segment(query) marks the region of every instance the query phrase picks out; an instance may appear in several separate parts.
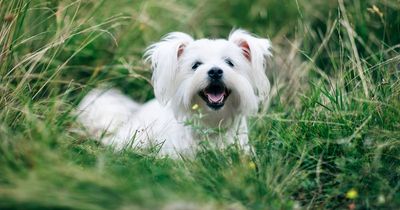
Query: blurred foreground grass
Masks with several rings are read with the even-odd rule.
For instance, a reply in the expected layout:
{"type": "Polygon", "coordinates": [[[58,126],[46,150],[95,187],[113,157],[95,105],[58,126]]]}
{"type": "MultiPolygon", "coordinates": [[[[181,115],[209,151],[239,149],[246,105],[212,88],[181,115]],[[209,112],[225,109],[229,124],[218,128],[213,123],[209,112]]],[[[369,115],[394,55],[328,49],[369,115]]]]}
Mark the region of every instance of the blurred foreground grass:
{"type": "Polygon", "coordinates": [[[311,1],[277,0],[261,1],[222,0],[197,2],[188,0],[148,1],[74,0],[49,1],[39,0],[0,0],[0,209],[7,209],[255,209],[290,209],[294,208],[329,209],[394,209],[400,206],[400,18],[400,0],[311,1]],[[110,85],[118,87],[138,101],[145,101],[153,97],[148,66],[142,62],[142,54],[145,47],[158,40],[167,32],[184,31],[196,37],[226,37],[233,27],[246,29],[261,36],[269,36],[274,46],[274,58],[268,73],[273,83],[272,98],[269,108],[250,120],[251,141],[257,151],[250,157],[245,157],[233,147],[221,152],[205,148],[194,160],[157,159],[155,152],[145,155],[129,150],[117,153],[82,136],[71,112],[85,93],[96,85],[110,85]]]}

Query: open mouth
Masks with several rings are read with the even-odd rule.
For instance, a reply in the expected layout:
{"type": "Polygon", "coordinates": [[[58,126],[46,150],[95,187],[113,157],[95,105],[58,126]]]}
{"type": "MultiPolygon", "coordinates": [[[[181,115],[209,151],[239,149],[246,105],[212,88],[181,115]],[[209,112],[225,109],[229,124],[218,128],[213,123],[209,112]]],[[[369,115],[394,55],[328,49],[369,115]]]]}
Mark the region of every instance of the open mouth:
{"type": "Polygon", "coordinates": [[[205,101],[210,108],[217,110],[224,106],[224,104],[230,93],[230,90],[226,88],[226,86],[221,82],[215,82],[210,84],[205,88],[199,92],[200,97],[205,101]]]}

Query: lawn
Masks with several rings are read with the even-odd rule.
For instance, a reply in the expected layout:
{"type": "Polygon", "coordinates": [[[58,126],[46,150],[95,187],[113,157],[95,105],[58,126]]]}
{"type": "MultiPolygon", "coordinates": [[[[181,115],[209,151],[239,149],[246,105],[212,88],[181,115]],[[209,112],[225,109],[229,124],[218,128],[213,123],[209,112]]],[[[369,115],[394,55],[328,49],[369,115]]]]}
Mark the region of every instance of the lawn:
{"type": "Polygon", "coordinates": [[[398,209],[400,205],[400,0],[395,0],[308,0],[207,0],[201,1],[179,0],[47,0],[0,0],[0,209],[398,209]],[[146,152],[129,149],[116,152],[85,135],[74,114],[74,109],[85,94],[97,86],[117,87],[140,103],[153,98],[150,67],[143,59],[144,49],[170,31],[183,31],[197,38],[210,37],[227,37],[232,28],[241,28],[272,40],[273,56],[266,71],[272,83],[270,102],[249,120],[250,140],[255,152],[247,156],[234,145],[223,150],[203,146],[194,158],[175,159],[157,156],[157,148],[146,152]]]}

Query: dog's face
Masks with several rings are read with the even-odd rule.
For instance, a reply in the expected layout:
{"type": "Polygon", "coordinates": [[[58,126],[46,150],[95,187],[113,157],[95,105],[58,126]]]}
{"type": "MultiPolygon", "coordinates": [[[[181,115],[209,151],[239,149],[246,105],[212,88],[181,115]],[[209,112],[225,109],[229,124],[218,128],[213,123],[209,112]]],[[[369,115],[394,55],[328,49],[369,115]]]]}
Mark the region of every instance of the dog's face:
{"type": "Polygon", "coordinates": [[[152,64],[154,89],[156,97],[161,103],[171,105],[177,117],[192,113],[191,107],[196,104],[204,111],[211,115],[224,117],[250,113],[257,110],[258,104],[268,96],[270,85],[265,73],[266,57],[270,55],[270,45],[268,40],[254,37],[242,30],[236,30],[229,36],[228,40],[221,39],[213,40],[207,39],[193,40],[189,35],[177,32],[169,34],[161,41],[149,47],[146,54],[152,64]]]}

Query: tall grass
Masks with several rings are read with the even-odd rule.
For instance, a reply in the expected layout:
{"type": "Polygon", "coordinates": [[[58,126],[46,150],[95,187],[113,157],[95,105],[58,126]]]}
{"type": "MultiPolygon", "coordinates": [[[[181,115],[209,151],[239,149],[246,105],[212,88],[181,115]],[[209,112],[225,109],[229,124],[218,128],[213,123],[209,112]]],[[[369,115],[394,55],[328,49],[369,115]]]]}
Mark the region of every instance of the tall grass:
{"type": "Polygon", "coordinates": [[[255,1],[225,0],[196,2],[185,0],[157,1],[94,1],[69,0],[55,1],[33,0],[0,0],[0,209],[7,209],[178,209],[299,209],[394,209],[400,206],[400,65],[400,5],[398,0],[313,1],[255,1]],[[267,72],[273,83],[269,107],[250,119],[250,139],[256,151],[250,157],[242,154],[233,146],[222,151],[204,147],[194,159],[175,160],[167,158],[157,158],[156,151],[145,154],[130,150],[116,153],[83,135],[72,114],[75,106],[86,92],[98,85],[116,86],[137,100],[143,102],[153,97],[148,66],[142,62],[143,49],[168,32],[179,30],[192,34],[196,37],[226,37],[234,26],[244,28],[261,36],[269,36],[274,46],[274,57],[267,72]]]}

